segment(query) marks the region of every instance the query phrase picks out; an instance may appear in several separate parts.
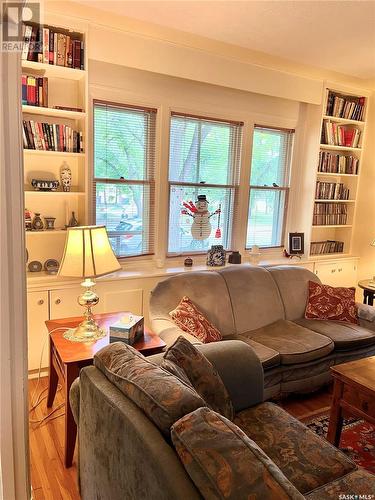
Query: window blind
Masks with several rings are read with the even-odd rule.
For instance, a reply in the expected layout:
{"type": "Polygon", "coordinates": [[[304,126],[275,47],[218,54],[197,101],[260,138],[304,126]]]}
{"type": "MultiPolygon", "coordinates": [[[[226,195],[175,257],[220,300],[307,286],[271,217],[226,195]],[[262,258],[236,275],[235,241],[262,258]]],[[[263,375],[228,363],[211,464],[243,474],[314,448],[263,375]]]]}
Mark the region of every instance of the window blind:
{"type": "Polygon", "coordinates": [[[172,113],[170,127],[169,180],[169,223],[168,254],[174,254],[204,252],[214,244],[222,244],[225,248],[230,248],[237,204],[242,133],[242,123],[208,118],[182,114],[172,113]],[[208,227],[204,229],[206,238],[200,240],[193,237],[192,231],[195,221],[195,213],[185,206],[191,203],[196,204],[199,196],[205,196],[208,203],[208,227]],[[214,212],[221,210],[220,216],[214,212]]]}
{"type": "Polygon", "coordinates": [[[291,158],[294,130],[272,128],[256,125],[254,129],[251,168],[248,222],[246,244],[247,249],[256,244],[261,247],[274,247],[281,246],[284,238],[284,230],[289,190],[291,158]]]}
{"type": "Polygon", "coordinates": [[[154,247],[154,190],[155,154],[156,110],[94,100],[94,163],[93,168],[92,219],[94,223],[106,225],[110,240],[116,255],[120,257],[149,254],[153,253],[154,247]]]}

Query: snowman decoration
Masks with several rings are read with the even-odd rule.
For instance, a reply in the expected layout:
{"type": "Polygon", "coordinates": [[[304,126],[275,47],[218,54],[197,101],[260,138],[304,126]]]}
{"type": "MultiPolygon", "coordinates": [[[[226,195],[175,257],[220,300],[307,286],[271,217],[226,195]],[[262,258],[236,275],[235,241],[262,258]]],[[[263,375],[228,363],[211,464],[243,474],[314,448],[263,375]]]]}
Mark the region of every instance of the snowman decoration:
{"type": "Polygon", "coordinates": [[[210,237],[212,229],[210,218],[214,215],[218,214],[219,216],[217,229],[215,235],[216,239],[221,237],[221,232],[219,226],[221,209],[220,207],[215,211],[211,213],[208,210],[208,202],[205,195],[198,195],[196,203],[195,205],[192,201],[183,203],[184,208],[180,211],[183,215],[187,215],[193,218],[193,222],[191,228],[191,232],[193,239],[200,241],[204,240],[210,237]]]}

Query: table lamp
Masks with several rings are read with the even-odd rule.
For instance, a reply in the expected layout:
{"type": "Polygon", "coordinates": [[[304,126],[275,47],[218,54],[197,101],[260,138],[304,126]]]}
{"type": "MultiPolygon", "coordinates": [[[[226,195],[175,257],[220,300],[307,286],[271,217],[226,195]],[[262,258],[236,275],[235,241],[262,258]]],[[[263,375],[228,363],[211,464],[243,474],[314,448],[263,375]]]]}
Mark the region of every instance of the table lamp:
{"type": "Polygon", "coordinates": [[[80,226],[67,229],[67,233],[62,261],[58,273],[59,276],[85,278],[81,284],[85,290],[78,298],[78,303],[86,309],[84,313],[85,318],[77,328],[71,329],[65,332],[64,337],[69,340],[77,342],[87,342],[96,340],[102,337],[106,334],[98,325],[95,321],[92,313],[91,308],[99,302],[99,296],[91,289],[95,284],[94,278],[105,275],[120,269],[121,267],[114,253],[110,244],[105,226],[80,226]]]}

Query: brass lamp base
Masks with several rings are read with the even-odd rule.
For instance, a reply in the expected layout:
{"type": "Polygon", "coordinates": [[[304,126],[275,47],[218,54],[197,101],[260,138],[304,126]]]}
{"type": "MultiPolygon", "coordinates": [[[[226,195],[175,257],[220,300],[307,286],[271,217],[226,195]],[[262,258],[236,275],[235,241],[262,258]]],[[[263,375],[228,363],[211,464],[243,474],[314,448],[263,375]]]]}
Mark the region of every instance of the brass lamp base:
{"type": "Polygon", "coordinates": [[[95,306],[99,301],[99,296],[90,288],[95,285],[95,282],[89,279],[86,279],[81,285],[86,288],[86,291],[78,297],[78,303],[87,309],[84,312],[85,319],[75,328],[67,330],[62,336],[66,339],[75,342],[91,342],[103,338],[107,333],[96,323],[91,310],[91,307],[95,306]]]}

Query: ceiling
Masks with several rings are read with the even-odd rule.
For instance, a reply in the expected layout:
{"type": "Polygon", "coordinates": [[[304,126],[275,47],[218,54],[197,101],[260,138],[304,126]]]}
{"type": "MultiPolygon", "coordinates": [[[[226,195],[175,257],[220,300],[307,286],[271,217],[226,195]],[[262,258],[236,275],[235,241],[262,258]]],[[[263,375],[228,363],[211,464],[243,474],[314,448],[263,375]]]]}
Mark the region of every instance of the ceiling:
{"type": "Polygon", "coordinates": [[[102,10],[202,36],[280,57],[299,63],[320,67],[365,79],[375,79],[375,0],[339,0],[272,0],[152,0],[82,1],[78,2],[88,4],[102,10]]]}

